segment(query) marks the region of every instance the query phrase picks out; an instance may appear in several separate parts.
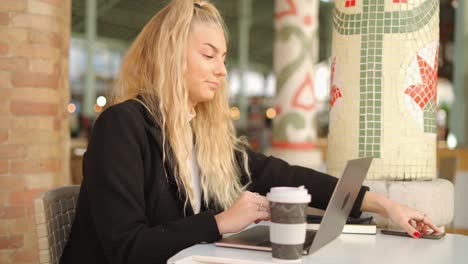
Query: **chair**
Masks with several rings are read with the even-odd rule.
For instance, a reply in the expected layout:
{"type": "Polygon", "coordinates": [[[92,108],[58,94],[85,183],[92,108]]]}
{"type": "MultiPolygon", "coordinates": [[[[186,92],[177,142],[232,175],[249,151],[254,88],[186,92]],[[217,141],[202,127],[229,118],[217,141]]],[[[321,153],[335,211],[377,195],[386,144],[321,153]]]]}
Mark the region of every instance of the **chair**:
{"type": "Polygon", "coordinates": [[[69,186],[59,187],[48,191],[42,194],[35,199],[34,204],[37,238],[38,236],[39,263],[41,264],[45,263],[58,264],[64,248],[68,239],[71,227],[74,220],[77,202],[80,189],[80,185],[71,185],[69,186]]]}

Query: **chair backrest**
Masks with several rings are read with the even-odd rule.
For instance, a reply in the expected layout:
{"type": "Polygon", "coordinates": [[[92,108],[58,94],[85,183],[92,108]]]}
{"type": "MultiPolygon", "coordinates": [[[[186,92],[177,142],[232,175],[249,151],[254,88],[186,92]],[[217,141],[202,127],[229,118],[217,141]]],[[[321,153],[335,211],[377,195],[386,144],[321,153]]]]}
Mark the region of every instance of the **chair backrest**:
{"type": "Polygon", "coordinates": [[[42,194],[35,199],[34,204],[36,227],[38,240],[39,258],[39,263],[49,263],[58,264],[64,248],[69,236],[70,230],[75,217],[75,211],[78,199],[80,189],[80,185],[73,185],[69,186],[59,187],[48,191],[42,194]]]}

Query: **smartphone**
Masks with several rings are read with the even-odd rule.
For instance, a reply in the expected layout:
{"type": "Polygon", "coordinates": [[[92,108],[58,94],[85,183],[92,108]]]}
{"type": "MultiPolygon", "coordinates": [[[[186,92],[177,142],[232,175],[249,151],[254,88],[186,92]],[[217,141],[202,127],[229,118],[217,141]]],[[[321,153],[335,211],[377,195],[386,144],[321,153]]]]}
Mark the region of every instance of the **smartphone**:
{"type": "MultiPolygon", "coordinates": [[[[421,237],[419,238],[430,239],[440,239],[445,236],[445,233],[441,232],[433,232],[427,233],[421,232],[421,237]]],[[[381,233],[387,235],[392,235],[401,236],[412,237],[404,231],[387,230],[383,229],[382,231],[381,229],[381,233]]]]}

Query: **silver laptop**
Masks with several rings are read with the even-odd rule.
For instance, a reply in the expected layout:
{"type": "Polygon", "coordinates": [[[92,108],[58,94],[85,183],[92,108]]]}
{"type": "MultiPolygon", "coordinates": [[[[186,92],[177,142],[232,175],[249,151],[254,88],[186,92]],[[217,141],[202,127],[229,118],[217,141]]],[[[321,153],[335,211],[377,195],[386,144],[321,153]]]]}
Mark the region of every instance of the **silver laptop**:
{"type": "MultiPolygon", "coordinates": [[[[372,157],[368,157],[348,161],[342,176],[339,180],[325,212],[318,230],[307,230],[303,253],[305,255],[311,254],[332,241],[340,235],[351,211],[357,196],[373,159],[372,157]]],[[[240,232],[231,236],[226,237],[215,243],[218,246],[267,251],[271,251],[271,245],[269,239],[269,226],[259,225],[240,232]]]]}

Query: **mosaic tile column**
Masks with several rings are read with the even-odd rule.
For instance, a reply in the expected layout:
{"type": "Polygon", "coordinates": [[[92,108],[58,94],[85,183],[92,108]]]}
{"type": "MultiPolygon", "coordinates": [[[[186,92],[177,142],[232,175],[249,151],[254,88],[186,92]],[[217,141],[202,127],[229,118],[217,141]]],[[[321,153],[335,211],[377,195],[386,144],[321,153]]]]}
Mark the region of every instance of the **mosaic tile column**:
{"type": "Polygon", "coordinates": [[[439,0],[340,0],[335,2],[333,13],[333,38],[330,113],[330,131],[328,141],[328,172],[333,175],[341,176],[348,159],[371,156],[375,158],[367,176],[368,185],[394,199],[427,212],[439,225],[449,223],[453,215],[453,184],[443,180],[436,180],[436,136],[437,78],[439,35],[439,0]],[[421,185],[421,180],[431,180],[421,185]],[[421,190],[414,194],[415,189],[421,190]]]}
{"type": "Polygon", "coordinates": [[[397,180],[432,179],[436,177],[436,129],[435,116],[437,92],[436,88],[437,74],[439,27],[439,0],[364,0],[358,1],[344,0],[337,1],[333,13],[333,22],[334,34],[332,58],[332,80],[330,110],[330,124],[328,172],[340,176],[348,159],[352,158],[372,156],[376,158],[369,172],[368,179],[393,179],[397,180]]]}
{"type": "Polygon", "coordinates": [[[311,167],[318,167],[321,163],[321,153],[315,146],[317,135],[315,120],[317,102],[313,79],[314,67],[318,59],[318,20],[319,0],[275,0],[275,26],[276,36],[274,48],[274,67],[277,78],[277,98],[276,109],[278,114],[273,123],[273,135],[272,148],[266,152],[284,159],[291,163],[311,167]]]}

